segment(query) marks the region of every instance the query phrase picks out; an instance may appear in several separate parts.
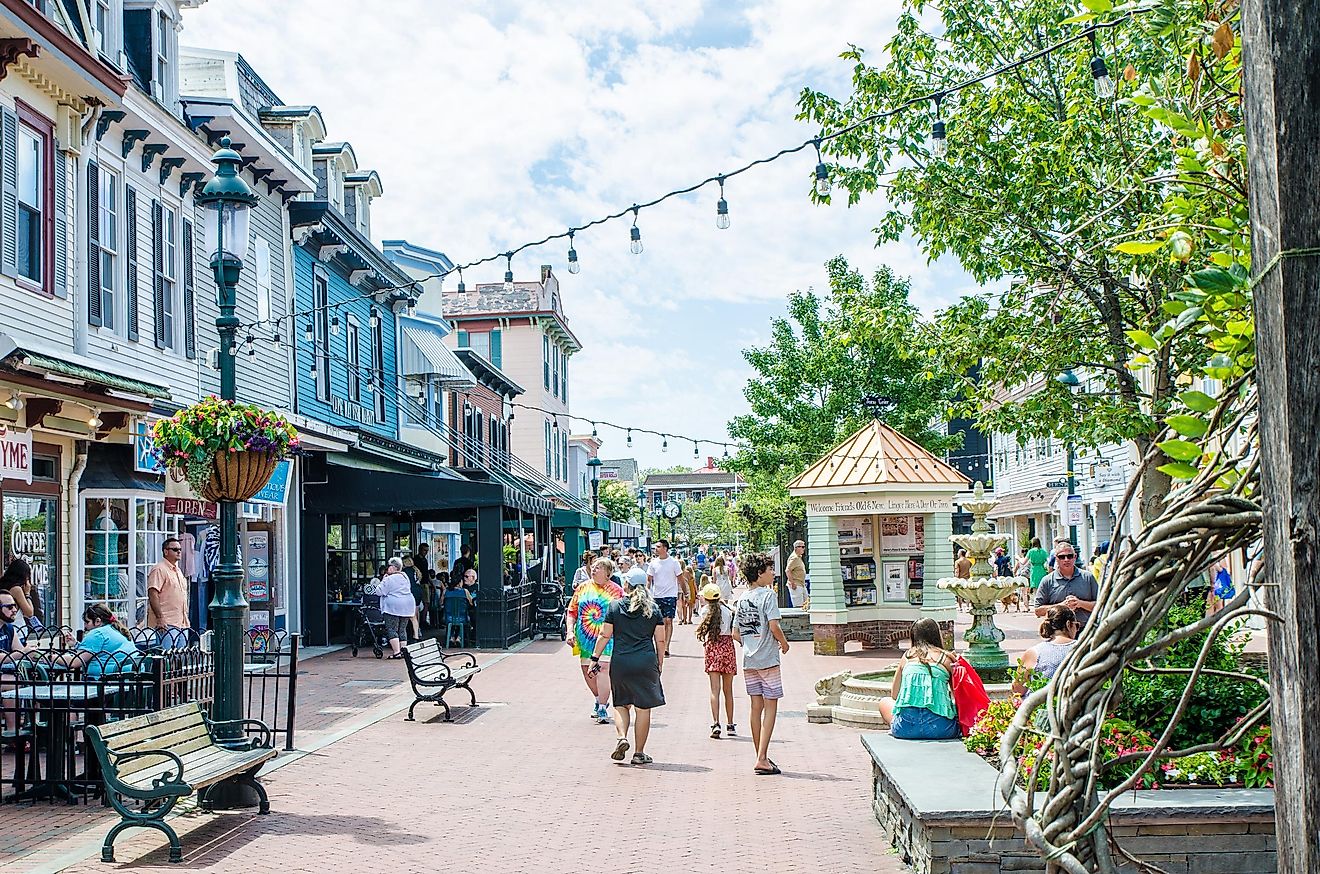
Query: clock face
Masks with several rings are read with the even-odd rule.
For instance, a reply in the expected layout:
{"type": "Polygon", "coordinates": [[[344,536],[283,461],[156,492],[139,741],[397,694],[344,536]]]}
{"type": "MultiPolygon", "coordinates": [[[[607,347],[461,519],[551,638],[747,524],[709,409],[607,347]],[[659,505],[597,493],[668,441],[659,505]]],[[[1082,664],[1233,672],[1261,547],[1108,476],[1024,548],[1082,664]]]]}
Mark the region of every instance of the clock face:
{"type": "Polygon", "coordinates": [[[672,520],[677,519],[681,514],[681,508],[679,504],[671,501],[666,503],[664,506],[663,511],[665,517],[672,520]]]}

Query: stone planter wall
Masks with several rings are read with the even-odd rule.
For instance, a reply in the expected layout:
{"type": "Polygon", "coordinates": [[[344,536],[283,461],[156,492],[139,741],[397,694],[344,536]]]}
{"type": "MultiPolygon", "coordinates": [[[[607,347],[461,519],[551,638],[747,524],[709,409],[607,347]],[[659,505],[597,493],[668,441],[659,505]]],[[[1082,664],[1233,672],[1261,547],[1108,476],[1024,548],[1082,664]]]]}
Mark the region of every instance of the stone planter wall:
{"type": "MultiPolygon", "coordinates": [[[[817,624],[812,626],[815,655],[844,655],[845,643],[849,641],[862,642],[863,649],[898,648],[900,642],[908,639],[912,625],[912,620],[869,620],[838,624],[817,624]]],[[[945,641],[952,646],[954,622],[939,622],[945,641]]]]}
{"type": "MultiPolygon", "coordinates": [[[[918,874],[1045,874],[1045,862],[1017,833],[993,786],[998,773],[984,760],[966,751],[960,741],[901,741],[884,734],[866,734],[862,739],[873,760],[873,811],[899,856],[918,874]]],[[[1234,789],[1145,790],[1126,794],[1111,810],[1111,831],[1124,850],[1173,874],[1268,874],[1277,870],[1272,790],[1234,789]]],[[[1125,874],[1136,869],[1121,867],[1125,874]]]]}

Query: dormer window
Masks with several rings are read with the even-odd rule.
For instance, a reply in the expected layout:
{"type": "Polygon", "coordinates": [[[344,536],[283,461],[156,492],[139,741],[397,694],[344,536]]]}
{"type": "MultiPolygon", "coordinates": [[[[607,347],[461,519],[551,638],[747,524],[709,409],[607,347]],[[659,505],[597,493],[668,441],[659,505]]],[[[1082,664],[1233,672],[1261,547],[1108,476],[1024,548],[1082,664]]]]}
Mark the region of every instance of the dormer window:
{"type": "Polygon", "coordinates": [[[166,13],[162,10],[157,12],[157,23],[155,45],[155,55],[154,96],[161,100],[166,100],[166,84],[169,80],[170,66],[170,38],[172,31],[172,22],[166,13]]]}
{"type": "Polygon", "coordinates": [[[95,17],[96,47],[99,53],[105,57],[111,57],[113,48],[112,35],[115,20],[115,16],[111,7],[111,0],[96,0],[94,16],[95,17]]]}
{"type": "MultiPolygon", "coordinates": [[[[176,56],[177,52],[174,6],[166,2],[145,2],[141,0],[122,0],[125,7],[123,18],[123,45],[128,61],[128,71],[140,87],[172,112],[177,112],[178,89],[176,56]]],[[[120,0],[108,0],[114,7],[120,0]]]]}

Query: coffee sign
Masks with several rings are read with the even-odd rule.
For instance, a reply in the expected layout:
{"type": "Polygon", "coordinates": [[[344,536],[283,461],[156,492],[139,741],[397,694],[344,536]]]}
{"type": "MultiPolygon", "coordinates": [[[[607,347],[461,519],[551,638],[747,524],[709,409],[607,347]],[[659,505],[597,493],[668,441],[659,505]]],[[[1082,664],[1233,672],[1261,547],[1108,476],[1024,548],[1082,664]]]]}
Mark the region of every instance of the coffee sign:
{"type": "Polygon", "coordinates": [[[28,484],[32,484],[32,431],[17,432],[5,425],[0,425],[0,478],[20,480],[28,484]]]}

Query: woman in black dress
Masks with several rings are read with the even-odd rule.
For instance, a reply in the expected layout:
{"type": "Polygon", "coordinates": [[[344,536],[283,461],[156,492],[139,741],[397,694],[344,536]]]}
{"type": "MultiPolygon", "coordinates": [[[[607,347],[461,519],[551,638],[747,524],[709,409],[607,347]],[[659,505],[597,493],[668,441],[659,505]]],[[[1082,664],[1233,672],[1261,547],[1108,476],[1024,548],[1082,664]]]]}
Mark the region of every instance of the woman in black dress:
{"type": "Polygon", "coordinates": [[[650,728],[650,710],[665,704],[660,678],[665,648],[665,625],[661,613],[643,577],[636,586],[626,577],[625,597],[610,604],[591,659],[593,674],[598,670],[600,656],[609,642],[614,641],[610,668],[617,740],[611,759],[622,762],[629,748],[628,733],[633,709],[636,708],[634,735],[636,747],[630,763],[637,765],[649,764],[653,760],[644,752],[650,728]]]}

